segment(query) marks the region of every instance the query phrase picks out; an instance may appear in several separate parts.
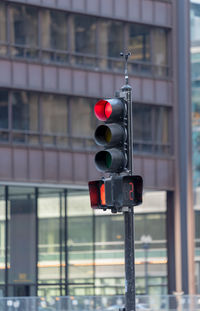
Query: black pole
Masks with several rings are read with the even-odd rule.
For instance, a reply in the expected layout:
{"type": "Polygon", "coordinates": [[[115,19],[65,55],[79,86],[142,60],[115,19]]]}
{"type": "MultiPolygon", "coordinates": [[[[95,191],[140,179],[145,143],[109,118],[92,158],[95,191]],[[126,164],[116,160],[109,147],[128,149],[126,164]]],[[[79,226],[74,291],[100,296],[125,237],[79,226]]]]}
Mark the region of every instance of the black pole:
{"type": "Polygon", "coordinates": [[[148,245],[144,245],[145,257],[145,295],[148,295],[148,245]]]}
{"type": "Polygon", "coordinates": [[[125,310],[128,311],[135,311],[135,269],[134,260],[135,262],[134,255],[134,224],[133,226],[134,221],[134,217],[133,208],[130,209],[132,210],[128,212],[124,212],[125,237],[125,310]]]}
{"type": "MultiPolygon", "coordinates": [[[[129,207],[124,213],[125,238],[125,311],[135,311],[135,269],[134,246],[134,212],[133,207],[129,207]]],[[[128,163],[127,167],[130,175],[132,175],[133,167],[132,163],[133,161],[133,140],[132,117],[132,88],[128,83],[127,62],[130,54],[129,52],[124,56],[122,52],[121,55],[125,57],[125,84],[122,88],[122,92],[124,92],[128,107],[127,108],[128,135],[127,151],[128,157],[128,163]]]]}

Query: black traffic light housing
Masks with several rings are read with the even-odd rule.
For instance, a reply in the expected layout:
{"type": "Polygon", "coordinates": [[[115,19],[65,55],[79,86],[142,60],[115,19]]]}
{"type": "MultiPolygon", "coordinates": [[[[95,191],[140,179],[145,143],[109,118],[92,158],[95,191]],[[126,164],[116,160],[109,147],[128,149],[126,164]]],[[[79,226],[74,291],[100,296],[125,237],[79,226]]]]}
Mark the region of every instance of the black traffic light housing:
{"type": "Polygon", "coordinates": [[[114,212],[121,212],[123,207],[129,207],[136,206],[142,203],[142,199],[143,183],[142,177],[137,175],[133,176],[127,175],[122,176],[117,176],[89,182],[89,190],[91,203],[91,207],[95,209],[104,209],[102,210],[110,209],[114,212]]]}
{"type": "Polygon", "coordinates": [[[97,169],[102,172],[119,173],[124,171],[126,167],[127,163],[127,143],[126,145],[127,137],[127,105],[126,101],[122,98],[115,98],[111,99],[102,99],[97,102],[94,108],[95,114],[98,120],[104,122],[104,124],[99,125],[96,130],[94,135],[95,141],[100,146],[104,147],[104,149],[96,153],[95,160],[95,164],[97,169]]]}
{"type": "Polygon", "coordinates": [[[92,208],[105,210],[110,209],[113,213],[125,211],[125,207],[131,208],[142,203],[143,180],[141,176],[136,175],[132,175],[132,150],[133,146],[132,135],[132,102],[131,95],[132,89],[127,83],[122,88],[115,98],[107,99],[102,99],[97,102],[94,107],[95,116],[102,123],[95,129],[94,137],[96,144],[103,148],[95,154],[95,167],[101,172],[106,173],[110,173],[109,177],[104,177],[99,180],[89,182],[89,189],[91,205],[92,208]]]}

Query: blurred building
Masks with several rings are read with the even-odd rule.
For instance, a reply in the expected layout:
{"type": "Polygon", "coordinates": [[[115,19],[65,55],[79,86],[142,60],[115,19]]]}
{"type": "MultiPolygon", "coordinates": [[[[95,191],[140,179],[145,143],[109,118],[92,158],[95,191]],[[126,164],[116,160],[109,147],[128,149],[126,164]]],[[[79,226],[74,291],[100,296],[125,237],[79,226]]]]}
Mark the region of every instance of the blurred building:
{"type": "MultiPolygon", "coordinates": [[[[180,43],[179,37],[184,21],[186,33],[189,29],[187,15],[189,11],[187,0],[27,0],[1,1],[0,6],[0,186],[0,295],[18,296],[39,295],[104,295],[124,294],[124,246],[123,215],[112,215],[107,212],[91,210],[86,181],[96,179],[99,175],[95,168],[93,160],[96,148],[92,137],[97,122],[94,117],[93,106],[98,98],[111,97],[124,83],[124,62],[118,54],[126,48],[132,52],[128,70],[133,91],[134,149],[134,172],[143,176],[145,185],[144,204],[135,210],[136,260],[136,289],[138,294],[146,294],[145,280],[148,276],[148,294],[160,294],[184,291],[186,295],[194,291],[194,254],[192,250],[194,241],[192,219],[193,215],[191,182],[190,141],[187,109],[190,101],[181,98],[189,83],[187,75],[182,74],[183,62],[188,59],[189,39],[185,35],[180,43]],[[148,249],[148,275],[145,275],[145,250],[141,239],[142,235],[150,235],[152,239],[148,249]],[[185,10],[180,20],[180,4],[185,10]]],[[[200,272],[196,270],[196,285],[200,283],[200,272]]]]}
{"type": "MultiPolygon", "coordinates": [[[[194,205],[196,217],[195,216],[196,224],[196,238],[195,242],[196,252],[196,259],[195,257],[197,274],[199,274],[200,268],[200,255],[199,251],[200,243],[200,228],[199,224],[200,210],[200,34],[199,30],[200,24],[200,1],[196,0],[192,0],[191,5],[191,61],[192,93],[192,132],[193,154],[193,176],[194,198],[194,205]]],[[[197,292],[200,293],[200,281],[198,277],[197,282],[197,292]]]]}

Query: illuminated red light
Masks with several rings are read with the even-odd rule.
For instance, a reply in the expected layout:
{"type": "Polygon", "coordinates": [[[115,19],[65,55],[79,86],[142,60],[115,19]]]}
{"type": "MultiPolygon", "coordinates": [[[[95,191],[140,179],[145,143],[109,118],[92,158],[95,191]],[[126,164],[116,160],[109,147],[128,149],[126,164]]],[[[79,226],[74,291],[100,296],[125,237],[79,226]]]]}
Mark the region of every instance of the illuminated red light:
{"type": "Polygon", "coordinates": [[[112,107],[110,103],[108,101],[104,100],[101,100],[97,102],[94,108],[94,111],[97,118],[101,121],[105,121],[109,118],[112,113],[112,107]]]}
{"type": "Polygon", "coordinates": [[[105,106],[105,114],[107,118],[108,119],[112,113],[112,107],[110,103],[108,101],[105,106]]]}
{"type": "Polygon", "coordinates": [[[106,205],[105,192],[105,184],[102,184],[100,188],[100,193],[101,203],[102,205],[106,205]]]}

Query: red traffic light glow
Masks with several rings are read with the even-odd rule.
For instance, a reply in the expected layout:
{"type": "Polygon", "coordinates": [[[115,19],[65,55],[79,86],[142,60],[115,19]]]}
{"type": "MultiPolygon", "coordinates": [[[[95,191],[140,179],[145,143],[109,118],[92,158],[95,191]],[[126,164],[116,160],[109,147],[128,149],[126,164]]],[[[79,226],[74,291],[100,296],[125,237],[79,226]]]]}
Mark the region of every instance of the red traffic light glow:
{"type": "Polygon", "coordinates": [[[95,209],[96,208],[100,208],[105,207],[106,203],[105,190],[105,186],[103,182],[99,180],[95,181],[91,181],[88,183],[89,187],[89,191],[90,197],[91,207],[95,209]]]}
{"type": "Polygon", "coordinates": [[[111,116],[112,112],[112,106],[108,101],[104,100],[101,100],[99,101],[95,104],[94,111],[97,118],[101,121],[106,121],[111,116]]]}

